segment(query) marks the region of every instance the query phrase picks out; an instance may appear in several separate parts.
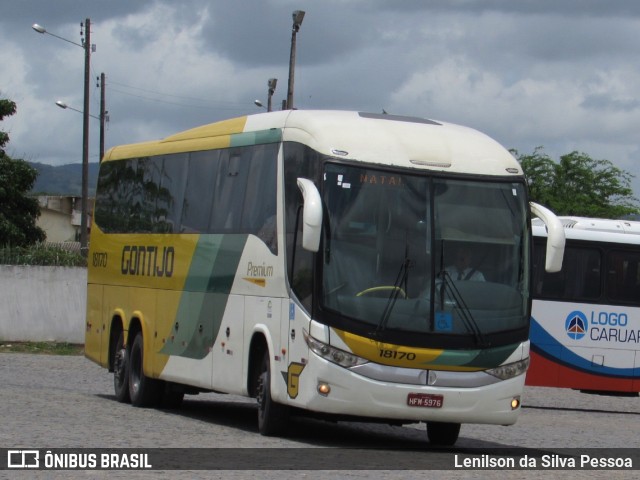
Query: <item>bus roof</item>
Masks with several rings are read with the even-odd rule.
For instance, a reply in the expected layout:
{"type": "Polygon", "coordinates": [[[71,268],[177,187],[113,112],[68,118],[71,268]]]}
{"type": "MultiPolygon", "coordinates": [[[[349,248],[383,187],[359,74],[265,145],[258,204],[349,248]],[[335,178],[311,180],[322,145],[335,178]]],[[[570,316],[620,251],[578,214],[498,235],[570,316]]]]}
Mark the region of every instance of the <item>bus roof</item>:
{"type": "Polygon", "coordinates": [[[473,129],[453,124],[419,118],[382,114],[370,114],[358,112],[311,110],[286,110],[257,114],[213,123],[182,132],[157,141],[114,147],[105,156],[105,161],[152,155],[195,151],[260,143],[269,143],[282,140],[300,142],[323,154],[335,157],[365,161],[369,163],[454,172],[504,176],[523,175],[522,169],[516,160],[505,148],[489,137],[473,129]]]}
{"type": "MultiPolygon", "coordinates": [[[[640,243],[640,222],[627,220],[604,219],[570,216],[562,216],[557,218],[559,218],[564,228],[566,239],[573,239],[617,243],[640,243]]],[[[532,219],[533,232],[535,236],[546,236],[546,230],[542,221],[537,218],[532,219]]]]}

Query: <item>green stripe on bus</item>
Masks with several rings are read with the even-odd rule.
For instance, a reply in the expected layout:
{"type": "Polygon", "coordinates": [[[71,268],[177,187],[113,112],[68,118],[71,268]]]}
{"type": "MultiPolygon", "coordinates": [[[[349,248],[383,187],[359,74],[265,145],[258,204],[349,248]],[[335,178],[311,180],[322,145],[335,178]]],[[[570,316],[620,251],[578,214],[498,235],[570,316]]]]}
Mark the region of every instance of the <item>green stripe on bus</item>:
{"type": "Polygon", "coordinates": [[[502,346],[483,350],[479,349],[473,350],[446,350],[433,361],[429,362],[430,365],[438,365],[453,366],[482,369],[491,368],[502,364],[516,349],[520,347],[520,344],[509,344],[511,345],[502,346]]]}
{"type": "Polygon", "coordinates": [[[218,334],[229,296],[248,235],[244,234],[232,234],[228,235],[202,235],[195,250],[171,334],[160,353],[202,360],[209,353],[218,334]]]}
{"type": "Polygon", "coordinates": [[[485,349],[480,351],[478,355],[474,359],[471,366],[490,367],[501,365],[513,354],[515,350],[521,347],[521,343],[517,343],[508,345],[485,349]]]}
{"type": "Polygon", "coordinates": [[[281,142],[282,137],[282,130],[277,128],[259,131],[234,134],[231,135],[231,140],[230,147],[236,147],[273,143],[281,142]]]}

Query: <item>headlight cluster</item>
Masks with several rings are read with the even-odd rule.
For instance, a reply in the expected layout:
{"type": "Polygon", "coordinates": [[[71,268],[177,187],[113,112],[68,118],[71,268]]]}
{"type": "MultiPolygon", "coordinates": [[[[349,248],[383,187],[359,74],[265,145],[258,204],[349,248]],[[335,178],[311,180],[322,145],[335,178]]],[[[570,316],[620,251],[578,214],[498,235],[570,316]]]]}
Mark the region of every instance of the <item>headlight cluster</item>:
{"type": "Polygon", "coordinates": [[[331,362],[347,368],[368,363],[368,361],[362,358],[345,351],[341,350],[319,341],[312,337],[305,331],[303,331],[303,335],[307,344],[312,351],[323,358],[331,362]]]}
{"type": "Polygon", "coordinates": [[[485,371],[487,373],[498,378],[502,380],[506,380],[520,375],[525,373],[529,365],[529,358],[516,362],[491,369],[485,371]]]}

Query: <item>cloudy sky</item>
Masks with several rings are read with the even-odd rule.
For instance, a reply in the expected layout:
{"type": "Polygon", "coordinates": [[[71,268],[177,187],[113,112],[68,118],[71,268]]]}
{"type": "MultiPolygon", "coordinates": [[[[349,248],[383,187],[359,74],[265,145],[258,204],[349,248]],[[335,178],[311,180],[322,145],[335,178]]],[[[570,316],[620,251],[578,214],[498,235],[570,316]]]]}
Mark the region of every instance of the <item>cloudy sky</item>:
{"type": "MultiPolygon", "coordinates": [[[[599,159],[606,159],[636,176],[632,185],[636,196],[640,198],[640,1],[632,0],[180,0],[3,0],[0,9],[0,97],[15,100],[19,113],[1,122],[0,129],[10,133],[8,152],[12,157],[56,165],[82,161],[82,114],[54,106],[57,99],[82,110],[84,59],[82,48],[31,30],[32,23],[42,24],[49,32],[80,43],[80,22],[91,18],[91,42],[97,45],[91,60],[92,78],[106,73],[106,101],[110,119],[106,133],[106,146],[161,138],[179,131],[226,118],[258,112],[254,98],[266,103],[268,78],[279,79],[273,102],[278,107],[286,96],[293,10],[307,11],[297,39],[295,106],[301,109],[342,109],[412,115],[467,125],[487,133],[508,148],[529,154],[539,145],[553,158],[577,150],[599,159]]],[[[91,120],[90,162],[98,162],[98,121],[91,120]]],[[[91,82],[91,115],[99,115],[99,88],[91,82]]]]}

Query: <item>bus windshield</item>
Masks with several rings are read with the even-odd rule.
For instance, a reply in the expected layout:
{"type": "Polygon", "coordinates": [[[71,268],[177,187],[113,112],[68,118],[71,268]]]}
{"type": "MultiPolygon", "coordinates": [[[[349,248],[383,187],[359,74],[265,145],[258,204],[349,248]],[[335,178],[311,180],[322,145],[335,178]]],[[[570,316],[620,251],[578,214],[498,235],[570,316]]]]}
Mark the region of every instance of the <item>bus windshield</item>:
{"type": "Polygon", "coordinates": [[[388,171],[327,162],[324,173],[323,198],[326,213],[322,268],[321,307],[383,338],[386,331],[473,337],[477,346],[483,344],[487,334],[528,328],[529,262],[527,207],[524,185],[518,182],[429,176],[398,171],[388,171]]]}

